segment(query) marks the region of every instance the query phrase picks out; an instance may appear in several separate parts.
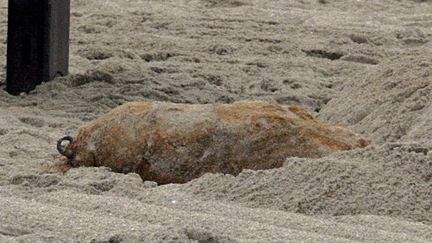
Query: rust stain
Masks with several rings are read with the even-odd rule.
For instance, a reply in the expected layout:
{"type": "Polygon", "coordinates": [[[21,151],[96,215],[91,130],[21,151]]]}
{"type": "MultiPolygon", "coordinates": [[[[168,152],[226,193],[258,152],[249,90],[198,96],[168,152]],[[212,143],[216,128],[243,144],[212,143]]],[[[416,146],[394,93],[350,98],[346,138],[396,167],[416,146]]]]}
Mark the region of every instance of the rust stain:
{"type": "Polygon", "coordinates": [[[289,110],[297,115],[301,118],[305,120],[314,121],[315,123],[316,119],[316,118],[305,110],[304,109],[297,106],[293,106],[288,108],[289,110]]]}
{"type": "Polygon", "coordinates": [[[145,180],[153,180],[160,184],[173,183],[184,183],[207,173],[227,173],[237,175],[244,169],[251,169],[255,170],[275,168],[282,166],[286,158],[292,156],[317,158],[338,151],[367,146],[368,140],[345,129],[321,123],[309,113],[299,107],[288,107],[261,101],[243,101],[231,104],[213,105],[198,105],[142,102],[123,105],[83,127],[71,148],[75,150],[77,155],[72,164],[86,166],[107,166],[118,172],[136,172],[145,180]]]}

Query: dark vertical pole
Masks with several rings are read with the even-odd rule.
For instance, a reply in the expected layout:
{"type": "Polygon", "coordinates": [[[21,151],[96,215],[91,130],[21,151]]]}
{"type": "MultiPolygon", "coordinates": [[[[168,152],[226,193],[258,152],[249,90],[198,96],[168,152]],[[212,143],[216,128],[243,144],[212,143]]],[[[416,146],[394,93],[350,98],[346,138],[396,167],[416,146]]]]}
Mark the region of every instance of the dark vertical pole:
{"type": "Polygon", "coordinates": [[[48,3],[47,10],[47,18],[46,23],[48,27],[45,31],[48,41],[45,42],[44,49],[48,58],[47,62],[47,67],[45,71],[44,81],[48,81],[53,79],[57,76],[64,76],[68,74],[69,56],[69,37],[70,15],[70,0],[43,0],[48,3]]]}
{"type": "Polygon", "coordinates": [[[22,92],[29,92],[42,82],[51,80],[58,76],[68,75],[69,43],[69,29],[70,7],[70,0],[9,0],[8,16],[8,36],[7,59],[7,91],[12,94],[19,94],[22,92]]]}
{"type": "Polygon", "coordinates": [[[44,24],[42,16],[44,14],[43,5],[39,3],[39,0],[10,0],[8,10],[8,29],[7,62],[7,91],[12,94],[18,94],[22,92],[26,92],[32,90],[36,85],[41,83],[43,78],[42,72],[43,61],[43,28],[44,24]]]}

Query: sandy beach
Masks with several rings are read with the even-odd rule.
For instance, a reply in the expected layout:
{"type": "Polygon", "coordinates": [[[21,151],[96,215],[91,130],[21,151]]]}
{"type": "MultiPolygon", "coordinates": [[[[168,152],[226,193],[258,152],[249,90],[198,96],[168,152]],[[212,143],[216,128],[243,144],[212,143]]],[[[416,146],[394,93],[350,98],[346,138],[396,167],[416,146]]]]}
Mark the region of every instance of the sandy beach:
{"type": "Polygon", "coordinates": [[[70,75],[42,84],[28,94],[13,96],[5,92],[6,64],[7,0],[0,0],[0,134],[0,242],[317,242],[432,242],[432,1],[428,0],[267,0],[71,0],[71,18],[70,75]],[[81,126],[120,105],[137,101],[161,101],[192,104],[230,103],[247,99],[301,106],[323,122],[343,126],[369,139],[371,143],[367,148],[335,153],[319,159],[288,157],[281,168],[259,171],[245,170],[237,176],[221,174],[208,174],[184,184],[159,185],[150,181],[143,182],[137,174],[121,174],[112,172],[107,168],[75,168],[62,175],[49,169],[62,158],[56,150],[56,140],[66,135],[75,136],[81,126]]]}

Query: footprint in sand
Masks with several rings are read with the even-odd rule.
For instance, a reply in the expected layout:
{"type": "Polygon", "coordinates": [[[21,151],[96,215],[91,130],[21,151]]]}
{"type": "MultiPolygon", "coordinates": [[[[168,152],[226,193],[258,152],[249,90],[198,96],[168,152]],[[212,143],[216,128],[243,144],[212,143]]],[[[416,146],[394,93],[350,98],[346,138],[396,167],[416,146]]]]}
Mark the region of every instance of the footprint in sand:
{"type": "Polygon", "coordinates": [[[23,123],[34,127],[39,128],[43,127],[45,125],[45,121],[41,119],[34,117],[23,117],[18,119],[23,123]]]}

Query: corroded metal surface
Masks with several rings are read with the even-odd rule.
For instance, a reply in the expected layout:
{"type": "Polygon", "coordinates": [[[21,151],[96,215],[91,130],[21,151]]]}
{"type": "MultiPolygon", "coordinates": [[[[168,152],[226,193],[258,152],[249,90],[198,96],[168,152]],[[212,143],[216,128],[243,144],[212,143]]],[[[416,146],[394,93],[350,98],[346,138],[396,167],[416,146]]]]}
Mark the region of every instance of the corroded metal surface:
{"type": "Polygon", "coordinates": [[[76,139],[61,152],[69,155],[68,162],[74,166],[107,166],[117,172],[136,172],[145,180],[152,180],[161,184],[172,183],[184,183],[207,173],[224,173],[237,175],[244,169],[260,170],[281,167],[287,157],[308,157],[317,158],[338,151],[368,146],[368,140],[341,127],[321,123],[311,115],[299,107],[283,106],[260,101],[244,101],[231,104],[201,105],[179,104],[156,102],[130,103],[119,107],[82,127],[76,139]]]}

